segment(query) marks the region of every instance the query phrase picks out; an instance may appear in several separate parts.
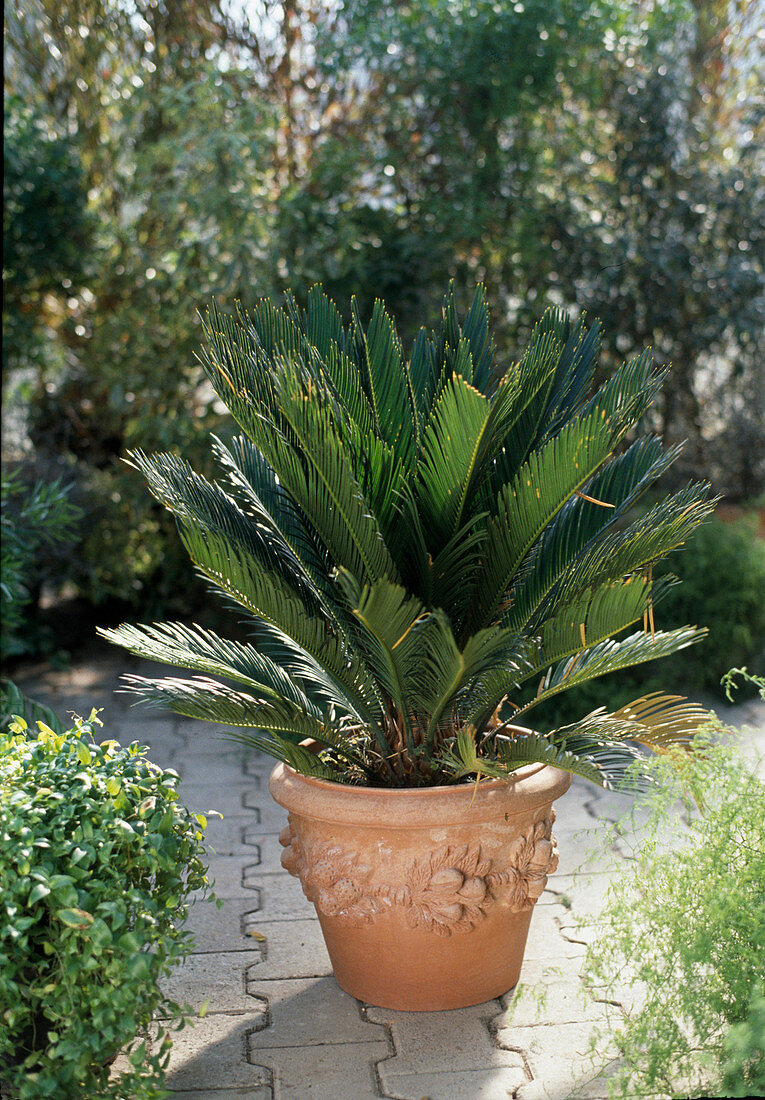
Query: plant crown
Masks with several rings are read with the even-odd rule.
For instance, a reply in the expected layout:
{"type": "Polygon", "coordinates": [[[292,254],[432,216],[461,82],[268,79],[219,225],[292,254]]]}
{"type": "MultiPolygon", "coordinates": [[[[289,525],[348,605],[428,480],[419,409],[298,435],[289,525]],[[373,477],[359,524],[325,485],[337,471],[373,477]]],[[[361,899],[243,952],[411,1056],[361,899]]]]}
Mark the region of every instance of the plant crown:
{"type": "Polygon", "coordinates": [[[175,514],[183,542],[203,577],[246,613],[247,642],[227,640],[202,627],[168,623],[104,630],[103,636],[146,658],[194,670],[191,679],[128,677],[130,690],[177,713],[251,730],[238,738],[312,776],[348,783],[413,787],[503,776],[532,761],[543,761],[607,785],[622,780],[644,745],[656,750],[692,737],[704,713],[677,697],[654,693],[610,712],[602,708],[565,727],[536,734],[523,728],[528,715],[540,702],[599,676],[674,652],[699,640],[704,632],[690,626],[664,632],[655,628],[654,607],[672,581],[653,579],[653,564],[681,545],[712,507],[706,485],[690,484],[634,519],[629,510],[678,455],[653,435],[633,435],[666,375],[645,351],[594,388],[600,331],[553,309],[543,315],[518,363],[496,364],[483,288],[460,323],[451,289],[436,332],[420,331],[406,360],[392,321],[379,300],[365,328],[353,303],[350,325],[317,286],[302,311],[289,294],[283,309],[264,299],[250,312],[223,315],[213,306],[205,321],[204,371],[244,432],[227,443],[214,441],[222,476],[210,481],[173,454],[131,453],[155,496],[175,514]]]}

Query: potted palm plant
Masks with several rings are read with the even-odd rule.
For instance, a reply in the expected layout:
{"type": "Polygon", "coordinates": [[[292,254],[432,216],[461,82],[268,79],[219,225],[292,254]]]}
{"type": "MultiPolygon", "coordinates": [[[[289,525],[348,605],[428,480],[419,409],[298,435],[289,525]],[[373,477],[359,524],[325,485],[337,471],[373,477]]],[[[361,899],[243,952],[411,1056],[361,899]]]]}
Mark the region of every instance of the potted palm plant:
{"type": "Polygon", "coordinates": [[[644,750],[687,742],[705,715],[676,696],[650,695],[610,713],[601,708],[564,728],[534,730],[525,725],[534,708],[559,693],[607,673],[671,653],[700,639],[700,629],[656,630],[652,611],[668,581],[654,582],[652,564],[680,545],[711,508],[707,486],[691,484],[634,518],[632,507],[677,456],[654,436],[633,434],[665,377],[646,351],[594,389],[600,331],[553,310],[544,314],[519,362],[496,365],[482,287],[460,324],[451,289],[436,333],[419,332],[408,360],[381,302],[364,328],[354,305],[349,325],[319,288],[313,288],[303,311],[289,295],[283,308],[262,299],[250,313],[208,312],[203,366],[210,381],[243,430],[228,443],[213,441],[222,476],[210,481],[173,454],[131,454],[153,492],[176,516],[181,537],[200,573],[246,612],[247,642],[228,640],[197,626],[169,623],[103,630],[104,637],[143,657],[193,670],[191,679],[127,677],[129,689],[180,714],[247,729],[238,739],[280,761],[271,776],[271,793],[289,812],[283,861],[315,904],[340,986],[362,999],[402,1010],[458,1007],[496,997],[517,982],[533,905],[556,861],[552,803],[578,774],[606,787],[621,782],[644,750]]]}

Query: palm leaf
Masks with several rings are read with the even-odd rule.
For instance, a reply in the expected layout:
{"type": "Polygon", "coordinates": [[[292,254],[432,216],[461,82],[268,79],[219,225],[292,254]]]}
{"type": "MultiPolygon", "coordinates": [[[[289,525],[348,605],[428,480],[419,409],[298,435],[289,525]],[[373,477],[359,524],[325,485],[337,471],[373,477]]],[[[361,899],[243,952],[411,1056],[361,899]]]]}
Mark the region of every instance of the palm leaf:
{"type": "Polygon", "coordinates": [[[423,435],[422,452],[419,460],[415,485],[416,505],[431,546],[440,547],[452,537],[460,525],[465,499],[481,449],[481,440],[491,406],[488,400],[462,377],[456,375],[445,385],[423,435]]]}
{"type": "MultiPolygon", "coordinates": [[[[235,681],[272,699],[281,700],[323,721],[325,714],[311,700],[297,677],[288,673],[278,664],[251,645],[221,638],[212,631],[179,623],[136,626],[124,624],[117,628],[100,630],[99,634],[111,643],[120,645],[142,658],[224,677],[235,681]]],[[[312,689],[323,693],[327,702],[357,722],[362,721],[351,701],[339,692],[335,684],[329,685],[326,676],[310,685],[312,689]]]]}
{"type": "Polygon", "coordinates": [[[562,351],[562,346],[554,331],[550,331],[540,323],[533,330],[530,343],[519,363],[510,368],[503,379],[503,383],[509,386],[513,399],[503,418],[505,426],[502,449],[496,456],[490,474],[490,493],[494,497],[515,477],[534,446],[555,379],[562,351]]]}
{"type": "MultiPolygon", "coordinates": [[[[570,571],[575,574],[577,558],[596,546],[596,539],[602,539],[610,533],[624,514],[672,462],[679,452],[679,447],[664,452],[657,437],[644,437],[632,444],[627,451],[607,462],[585,486],[584,491],[590,499],[576,495],[568,500],[560,512],[551,522],[514,582],[502,622],[512,630],[533,632],[544,618],[543,608],[553,603],[552,594],[563,586],[563,576],[570,571]]],[[[576,593],[576,584],[567,590],[576,593]]]]}
{"type": "Polygon", "coordinates": [[[545,529],[571,496],[587,482],[610,453],[611,432],[608,422],[596,414],[581,420],[574,420],[557,436],[532,455],[515,477],[500,493],[497,504],[497,515],[488,523],[485,565],[479,576],[472,623],[480,625],[491,622],[500,611],[507,592],[523,560],[545,529]]]}
{"type": "Polygon", "coordinates": [[[352,333],[363,384],[369,403],[378,435],[394,450],[404,466],[410,465],[418,444],[419,422],[408,365],[405,362],[394,326],[381,301],[375,301],[371,321],[365,333],[361,324],[355,299],[352,303],[353,321],[352,333]]]}
{"type": "Polygon", "coordinates": [[[326,621],[309,613],[305,606],[283,582],[279,574],[266,570],[255,560],[235,552],[227,542],[212,533],[182,528],[181,536],[190,556],[203,574],[227,596],[282,633],[313,658],[338,684],[341,695],[350,699],[361,714],[374,714],[377,691],[360,654],[349,647],[345,639],[336,637],[330,630],[326,621]]]}
{"type": "Polygon", "coordinates": [[[246,556],[263,563],[264,567],[279,574],[282,581],[305,605],[308,612],[332,615],[324,598],[300,559],[284,537],[270,514],[254,494],[250,496],[248,513],[244,512],[232,495],[218,485],[195,473],[185,461],[171,454],[159,454],[149,457],[140,451],[130,452],[130,463],[143,473],[154,496],[173,512],[183,529],[195,528],[216,536],[226,543],[233,555],[246,556]]]}
{"type": "Polygon", "coordinates": [[[354,474],[340,435],[333,423],[329,410],[318,404],[305,392],[285,389],[280,392],[279,407],[300,447],[300,457],[283,447],[267,455],[284,487],[321,537],[336,565],[345,567],[363,582],[386,578],[397,578],[398,572],[383,539],[378,523],[354,474]]]}
{"type": "Polygon", "coordinates": [[[462,325],[462,333],[470,348],[473,371],[472,383],[482,394],[487,394],[492,386],[494,346],[489,327],[489,313],[486,301],[486,289],[480,283],[476,288],[473,300],[462,325]]]}
{"type": "Polygon", "coordinates": [[[266,736],[255,733],[226,733],[225,738],[281,761],[300,774],[313,778],[336,782],[347,782],[347,773],[339,766],[325,759],[304,745],[296,744],[274,733],[266,736]]]}
{"type": "Polygon", "coordinates": [[[180,715],[233,726],[250,727],[263,731],[274,732],[285,738],[298,742],[307,738],[321,739],[327,730],[326,724],[312,713],[306,712],[286,701],[273,698],[268,699],[236,690],[215,680],[199,676],[186,680],[178,678],[152,678],[130,675],[123,678],[128,692],[139,695],[144,702],[151,706],[162,706],[180,715]]]}
{"type": "MultiPolygon", "coordinates": [[[[663,657],[702,640],[706,636],[707,630],[693,627],[683,627],[672,631],[649,633],[637,632],[619,641],[608,639],[594,646],[585,648],[550,669],[542,681],[534,699],[519,708],[513,715],[513,719],[527,712],[542,702],[561,692],[611,672],[663,657]]],[[[530,670],[521,677],[525,680],[534,673],[530,670]]]]}
{"type": "Polygon", "coordinates": [[[714,507],[716,501],[710,498],[708,485],[695,484],[667,497],[623,530],[605,530],[591,540],[582,552],[571,562],[558,579],[548,600],[565,601],[584,588],[635,573],[660,560],[683,543],[714,507]]]}

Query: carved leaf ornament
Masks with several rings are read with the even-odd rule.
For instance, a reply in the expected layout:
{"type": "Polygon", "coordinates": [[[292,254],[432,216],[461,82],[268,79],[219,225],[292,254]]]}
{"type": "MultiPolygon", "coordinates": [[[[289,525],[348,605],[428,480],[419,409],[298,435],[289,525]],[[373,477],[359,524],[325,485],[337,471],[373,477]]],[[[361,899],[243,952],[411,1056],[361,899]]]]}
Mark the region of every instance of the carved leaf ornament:
{"type": "Polygon", "coordinates": [[[531,909],[545,888],[547,876],[557,868],[558,856],[552,829],[555,815],[552,810],[547,818],[529,826],[509,847],[502,867],[481,855],[480,845],[460,847],[449,846],[436,850],[425,859],[410,861],[399,884],[378,880],[355,852],[318,842],[305,842],[298,836],[291,819],[278,838],[284,847],[282,866],[299,878],[306,897],[323,913],[351,926],[365,924],[386,908],[404,907],[410,927],[427,929],[441,935],[471,931],[493,905],[502,905],[515,912],[531,909]]]}

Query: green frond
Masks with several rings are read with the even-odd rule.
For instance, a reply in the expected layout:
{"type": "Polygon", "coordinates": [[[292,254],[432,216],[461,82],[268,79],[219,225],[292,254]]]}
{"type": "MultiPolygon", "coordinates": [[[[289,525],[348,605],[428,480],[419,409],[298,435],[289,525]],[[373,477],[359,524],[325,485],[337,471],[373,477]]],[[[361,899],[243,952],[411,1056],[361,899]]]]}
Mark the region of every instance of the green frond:
{"type": "Polygon", "coordinates": [[[667,375],[668,367],[655,368],[651,350],[647,349],[627,363],[622,365],[585,406],[584,415],[597,412],[613,423],[620,435],[640,419],[654,401],[667,375]]]}
{"type": "Polygon", "coordinates": [[[239,691],[212,679],[199,676],[186,680],[178,678],[152,678],[130,675],[123,678],[128,692],[136,694],[149,706],[161,706],[183,716],[230,726],[250,727],[297,741],[312,737],[321,740],[326,728],[325,723],[313,714],[301,710],[285,700],[269,699],[239,691]]]}
{"type": "Polygon", "coordinates": [[[332,616],[331,609],[302,562],[284,537],[270,514],[254,494],[250,497],[248,511],[244,511],[233,496],[218,485],[195,473],[185,461],[171,454],[159,454],[149,457],[138,450],[130,454],[131,463],[143,473],[154,496],[173,512],[182,531],[196,530],[214,536],[226,545],[234,556],[246,556],[279,576],[282,582],[311,612],[332,616]]]}
{"type": "Polygon", "coordinates": [[[544,763],[589,780],[606,789],[624,789],[636,785],[631,775],[640,754],[634,747],[610,741],[597,735],[553,741],[550,737],[531,732],[505,738],[499,734],[490,741],[498,759],[511,771],[531,763],[544,763]]]}
{"type": "Polygon", "coordinates": [[[342,687],[342,691],[361,712],[373,710],[377,696],[375,687],[360,655],[349,647],[345,639],[334,635],[325,620],[311,614],[306,607],[283,582],[278,573],[270,572],[253,559],[236,553],[226,541],[211,533],[182,528],[181,536],[190,556],[202,573],[226,595],[245,608],[254,616],[270,624],[296,643],[299,648],[306,651],[342,687]]]}
{"type": "Polygon", "coordinates": [[[493,497],[514,478],[536,444],[562,352],[561,344],[555,333],[546,329],[540,323],[534,328],[530,342],[519,363],[510,366],[502,381],[510,385],[514,399],[505,416],[506,426],[502,449],[496,457],[494,466],[490,474],[490,492],[493,497]]]}
{"type": "Polygon", "coordinates": [[[563,348],[556,370],[543,420],[543,430],[540,437],[540,443],[557,434],[568,421],[583,411],[591,391],[601,342],[601,329],[597,321],[586,332],[582,316],[573,326],[565,311],[552,311],[548,322],[563,348]]]}
{"type": "Polygon", "coordinates": [[[136,655],[146,659],[223,677],[232,680],[268,697],[290,704],[320,720],[324,720],[327,705],[359,723],[361,719],[352,702],[326,677],[314,678],[307,689],[324,698],[324,709],[312,702],[301,681],[252,645],[221,638],[212,631],[176,622],[141,626],[122,625],[118,628],[99,630],[99,634],[109,642],[120,645],[136,655]]]}
{"type": "Polygon", "coordinates": [[[466,497],[481,450],[482,437],[491,405],[487,399],[461,376],[454,376],[444,387],[423,435],[422,450],[418,465],[415,486],[416,505],[431,547],[440,547],[452,537],[461,524],[466,497]]]}
{"type": "Polygon", "coordinates": [[[285,541],[300,563],[323,600],[324,608],[332,616],[334,624],[339,627],[337,612],[337,594],[330,578],[333,562],[326,549],[308,524],[304,515],[278,481],[274,472],[263,456],[246,436],[236,436],[227,447],[213,435],[214,453],[226,473],[231,493],[244,513],[254,519],[267,514],[268,521],[285,541]]]}
{"type": "Polygon", "coordinates": [[[484,285],[478,284],[471,305],[462,324],[462,333],[469,344],[473,369],[472,383],[482,394],[488,394],[493,382],[494,345],[489,326],[489,312],[486,300],[486,291],[484,285]]]}
{"type": "Polygon", "coordinates": [[[363,582],[386,578],[397,579],[398,572],[383,539],[377,520],[353,473],[348,454],[328,410],[305,393],[284,391],[280,394],[279,407],[300,447],[300,454],[280,448],[281,454],[267,455],[284,487],[318,533],[336,565],[345,567],[363,582]]]}
{"type": "Polygon", "coordinates": [[[349,338],[343,327],[339,311],[333,302],[325,295],[320,286],[313,286],[309,292],[307,308],[303,316],[303,327],[308,341],[317,351],[322,361],[324,374],[328,378],[346,410],[361,432],[368,433],[373,431],[374,418],[372,408],[364,391],[357,363],[348,354],[349,338]]]}
{"type": "Polygon", "coordinates": [[[683,544],[696,528],[713,509],[716,501],[710,497],[708,485],[694,484],[666,498],[621,530],[607,529],[591,540],[584,549],[563,572],[552,591],[548,603],[566,601],[582,589],[635,573],[662,559],[683,544]]]}
{"type": "MultiPolygon", "coordinates": [[[[511,590],[503,622],[510,629],[532,633],[544,619],[544,608],[567,572],[576,575],[575,563],[580,555],[594,549],[596,540],[607,536],[626,512],[664,471],[678,454],[679,448],[673,448],[664,453],[659,438],[647,436],[638,440],[622,454],[609,460],[583,488],[590,500],[576,495],[569,499],[559,513],[553,519],[517,577],[511,590]]],[[[574,584],[568,591],[576,593],[578,587],[574,584]]]]}
{"type": "Polygon", "coordinates": [[[461,731],[452,743],[446,746],[443,759],[446,772],[455,780],[462,778],[503,778],[530,764],[542,763],[579,776],[607,789],[624,788],[636,785],[632,774],[639,752],[630,745],[612,744],[595,736],[578,738],[575,748],[569,748],[567,742],[555,743],[549,737],[530,731],[508,735],[499,733],[486,739],[479,749],[466,731],[461,731]]]}
{"type": "Polygon", "coordinates": [[[609,455],[611,444],[611,431],[607,421],[595,414],[581,420],[574,420],[555,437],[531,455],[513,480],[501,490],[497,503],[497,515],[488,522],[485,563],[478,580],[473,623],[479,625],[490,623],[502,612],[506,595],[523,560],[568,499],[588,481],[609,455]]]}
{"type": "Polygon", "coordinates": [[[405,361],[395,328],[381,301],[376,300],[368,329],[364,333],[355,299],[352,304],[353,318],[353,337],[363,385],[371,408],[377,433],[396,453],[405,468],[410,465],[418,445],[419,421],[408,365],[405,361]]]}
{"type": "Polygon", "coordinates": [[[407,649],[399,649],[416,622],[426,612],[418,599],[409,596],[403,587],[384,581],[361,588],[350,573],[340,570],[338,574],[338,582],[343,589],[359,626],[359,644],[363,649],[365,658],[387,695],[394,703],[404,723],[409,750],[414,752],[414,742],[410,719],[404,672],[407,649]]]}
{"type": "Polygon", "coordinates": [[[320,757],[305,746],[294,743],[274,733],[268,736],[250,733],[231,733],[225,735],[226,739],[242,744],[256,752],[260,752],[286,764],[301,775],[334,782],[347,782],[347,776],[342,768],[320,757]]]}
{"type": "MultiPolygon", "coordinates": [[[[619,641],[609,639],[594,646],[585,648],[550,669],[542,681],[535,698],[514,712],[513,718],[523,715],[542,702],[563,691],[612,672],[663,657],[702,640],[708,631],[694,627],[683,627],[672,631],[651,633],[637,632],[619,641]]],[[[530,670],[522,676],[524,681],[534,673],[530,670]]]]}

